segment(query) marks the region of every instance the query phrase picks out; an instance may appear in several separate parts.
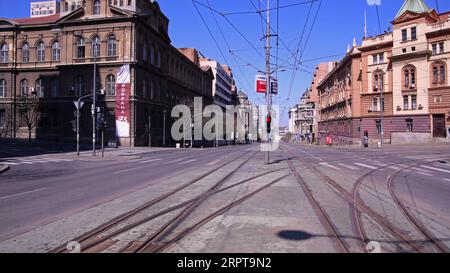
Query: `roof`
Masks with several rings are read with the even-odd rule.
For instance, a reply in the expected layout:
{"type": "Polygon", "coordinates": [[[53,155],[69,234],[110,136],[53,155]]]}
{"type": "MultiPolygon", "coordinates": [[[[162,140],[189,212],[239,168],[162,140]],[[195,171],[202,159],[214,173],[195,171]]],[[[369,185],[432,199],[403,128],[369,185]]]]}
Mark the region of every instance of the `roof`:
{"type": "Polygon", "coordinates": [[[56,14],[52,15],[43,17],[27,18],[23,18],[11,19],[8,20],[14,22],[20,25],[38,24],[49,23],[53,23],[59,20],[60,18],[60,14],[56,14]]]}
{"type": "Polygon", "coordinates": [[[423,0],[405,0],[401,8],[398,12],[395,18],[396,19],[401,16],[401,15],[407,11],[411,11],[417,13],[422,13],[430,11],[430,9],[427,5],[423,0]]]}

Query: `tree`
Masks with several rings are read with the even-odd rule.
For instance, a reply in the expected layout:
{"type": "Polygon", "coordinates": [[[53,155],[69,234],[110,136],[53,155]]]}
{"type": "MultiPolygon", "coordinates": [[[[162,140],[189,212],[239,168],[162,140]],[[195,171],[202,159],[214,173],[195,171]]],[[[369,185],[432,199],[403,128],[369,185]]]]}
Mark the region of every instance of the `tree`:
{"type": "Polygon", "coordinates": [[[37,127],[38,124],[40,120],[40,112],[39,99],[35,96],[20,96],[18,99],[18,104],[17,104],[20,116],[27,127],[28,128],[28,132],[29,142],[31,142],[31,133],[33,128],[37,127]]]}
{"type": "Polygon", "coordinates": [[[0,138],[5,138],[9,135],[12,136],[15,128],[14,129],[13,122],[13,116],[11,111],[6,111],[5,115],[3,120],[0,120],[0,138]]]}

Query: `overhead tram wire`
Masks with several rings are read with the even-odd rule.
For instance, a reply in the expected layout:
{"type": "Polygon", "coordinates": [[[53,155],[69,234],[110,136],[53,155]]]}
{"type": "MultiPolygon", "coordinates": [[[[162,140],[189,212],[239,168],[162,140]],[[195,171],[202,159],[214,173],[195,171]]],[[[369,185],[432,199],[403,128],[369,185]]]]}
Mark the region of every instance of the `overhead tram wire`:
{"type": "MultiPolygon", "coordinates": [[[[309,32],[306,40],[305,45],[302,50],[301,53],[300,57],[298,61],[300,63],[303,57],[305,50],[305,49],[309,42],[310,37],[318,16],[320,10],[323,2],[323,0],[320,0],[319,6],[318,7],[314,18],[309,32]]],[[[287,104],[290,99],[291,94],[292,92],[293,84],[295,80],[296,74],[294,74],[294,76],[291,80],[288,96],[285,103],[283,107],[282,114],[284,114],[286,109],[287,104]]],[[[295,68],[299,67],[298,66],[294,67],[295,68]]],[[[294,72],[296,71],[295,69],[294,72]]]]}
{"type": "MultiPolygon", "coordinates": [[[[198,8],[198,7],[195,2],[197,1],[193,0],[192,1],[194,6],[197,12],[201,18],[201,19],[208,31],[216,46],[222,56],[224,60],[224,61],[228,63],[228,61],[219,45],[218,41],[217,40],[212,33],[211,29],[209,28],[208,24],[207,24],[205,19],[198,8]]],[[[239,82],[239,79],[238,80],[239,82]]],[[[242,85],[242,82],[241,83],[242,85]]]]}
{"type": "MultiPolygon", "coordinates": [[[[240,72],[240,73],[245,80],[246,81],[248,90],[250,90],[251,86],[251,85],[242,69],[239,65],[236,59],[236,55],[231,54],[231,47],[228,41],[225,36],[223,31],[212,9],[210,9],[210,11],[222,37],[225,42],[225,43],[237,66],[240,72]]],[[[206,0],[209,8],[212,8],[210,4],[209,0],[206,0]]],[[[252,66],[254,66],[252,64],[248,63],[249,64],[252,66]]]]}

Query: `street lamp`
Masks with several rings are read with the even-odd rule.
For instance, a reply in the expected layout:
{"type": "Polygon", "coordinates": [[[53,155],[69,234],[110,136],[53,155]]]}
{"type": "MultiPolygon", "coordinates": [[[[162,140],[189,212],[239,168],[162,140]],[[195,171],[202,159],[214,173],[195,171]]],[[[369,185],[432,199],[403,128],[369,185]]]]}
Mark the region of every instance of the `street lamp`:
{"type": "MultiPolygon", "coordinates": [[[[97,58],[99,42],[95,40],[99,36],[94,36],[96,37],[90,40],[86,39],[86,41],[88,41],[92,43],[92,47],[94,60],[93,79],[93,86],[92,95],[93,101],[91,109],[92,119],[92,144],[93,156],[96,156],[96,78],[97,58]]],[[[81,39],[85,40],[85,38],[81,36],[78,36],[79,39],[81,39]]]]}

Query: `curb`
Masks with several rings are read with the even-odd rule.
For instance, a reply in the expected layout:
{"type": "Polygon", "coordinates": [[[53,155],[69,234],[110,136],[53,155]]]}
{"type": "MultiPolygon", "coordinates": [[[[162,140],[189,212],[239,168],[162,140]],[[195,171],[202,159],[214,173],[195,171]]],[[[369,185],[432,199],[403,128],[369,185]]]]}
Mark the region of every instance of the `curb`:
{"type": "Polygon", "coordinates": [[[0,174],[1,174],[9,170],[10,166],[9,168],[9,165],[5,164],[0,164],[0,174]]]}

